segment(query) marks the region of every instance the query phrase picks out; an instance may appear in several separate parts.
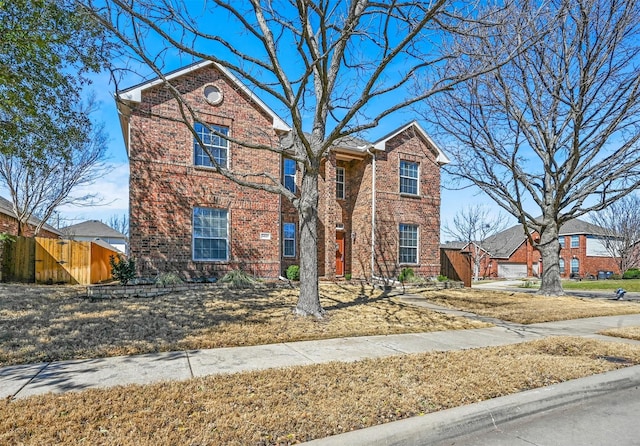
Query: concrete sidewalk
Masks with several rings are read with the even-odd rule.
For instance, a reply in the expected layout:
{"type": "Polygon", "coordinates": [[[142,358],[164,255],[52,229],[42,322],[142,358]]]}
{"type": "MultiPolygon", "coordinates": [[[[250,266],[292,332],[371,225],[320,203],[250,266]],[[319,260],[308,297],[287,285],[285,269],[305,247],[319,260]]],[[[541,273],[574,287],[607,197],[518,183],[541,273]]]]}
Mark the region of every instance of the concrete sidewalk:
{"type": "Polygon", "coordinates": [[[599,330],[613,327],[640,326],[640,314],[604,317],[528,325],[515,324],[428,304],[422,297],[405,296],[404,301],[442,312],[494,323],[495,327],[478,329],[394,335],[356,337],[232,348],[172,352],[143,355],[22,365],[0,368],[0,398],[21,398],[49,392],[57,393],[130,384],[147,384],[161,381],[182,380],[209,375],[341,361],[355,361],[367,358],[375,358],[414,353],[457,350],[519,343],[554,335],[591,337],[623,342],[634,342],[596,335],[599,330]]]}

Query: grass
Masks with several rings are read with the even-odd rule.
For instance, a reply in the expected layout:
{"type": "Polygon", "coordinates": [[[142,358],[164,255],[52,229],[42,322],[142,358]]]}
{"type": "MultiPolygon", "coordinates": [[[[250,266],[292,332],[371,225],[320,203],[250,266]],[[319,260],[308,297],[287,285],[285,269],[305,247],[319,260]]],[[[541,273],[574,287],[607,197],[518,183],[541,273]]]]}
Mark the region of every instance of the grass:
{"type": "Polygon", "coordinates": [[[465,289],[461,290],[431,291],[423,291],[419,294],[424,295],[428,301],[448,307],[468,311],[481,315],[518,323],[528,324],[590,317],[640,313],[640,303],[634,302],[617,302],[598,299],[585,299],[573,297],[549,297],[539,296],[527,293],[483,290],[475,289],[465,289]]]}
{"type": "Polygon", "coordinates": [[[629,292],[640,292],[640,280],[636,279],[622,280],[596,280],[568,281],[563,281],[562,285],[565,289],[578,290],[602,290],[611,291],[612,296],[617,288],[622,288],[629,292]]]}
{"type": "Polygon", "coordinates": [[[153,299],[136,298],[92,301],[82,296],[83,287],[45,286],[30,286],[11,284],[0,284],[0,366],[47,361],[104,357],[166,351],[252,345],[338,337],[434,331],[483,327],[485,323],[445,315],[404,304],[379,290],[364,286],[324,283],[320,286],[322,303],[329,316],[324,320],[297,317],[292,313],[298,290],[288,288],[232,290],[220,287],[167,295],[153,299]]]}
{"type": "Polygon", "coordinates": [[[67,445],[88,444],[115,445],[287,445],[441,410],[611,370],[627,365],[640,363],[640,347],[578,338],[553,338],[517,345],[452,352],[412,355],[347,363],[337,363],[219,376],[144,386],[131,386],[56,395],[36,396],[22,400],[0,401],[0,444],[40,445],[45,444],[67,445]],[[602,357],[624,358],[625,364],[609,362],[602,357]]]}
{"type": "Polygon", "coordinates": [[[614,328],[600,331],[599,334],[607,336],[619,337],[629,339],[640,341],[640,327],[634,327],[614,328]]]}

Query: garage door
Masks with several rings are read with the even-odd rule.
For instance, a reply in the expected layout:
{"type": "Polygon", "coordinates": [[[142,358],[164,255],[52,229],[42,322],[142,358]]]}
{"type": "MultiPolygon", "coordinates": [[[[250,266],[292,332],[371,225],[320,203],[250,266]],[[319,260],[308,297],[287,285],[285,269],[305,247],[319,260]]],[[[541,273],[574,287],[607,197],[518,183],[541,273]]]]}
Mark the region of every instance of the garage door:
{"type": "Polygon", "coordinates": [[[498,277],[511,279],[518,278],[522,278],[527,276],[527,267],[526,263],[518,264],[520,263],[498,263],[498,277]]]}

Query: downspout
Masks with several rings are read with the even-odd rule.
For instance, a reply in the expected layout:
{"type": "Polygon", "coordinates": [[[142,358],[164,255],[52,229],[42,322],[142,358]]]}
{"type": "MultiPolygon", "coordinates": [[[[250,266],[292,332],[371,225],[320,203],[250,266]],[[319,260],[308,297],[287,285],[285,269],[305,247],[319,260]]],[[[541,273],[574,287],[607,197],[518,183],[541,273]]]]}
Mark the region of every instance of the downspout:
{"type": "Polygon", "coordinates": [[[376,225],[375,215],[376,211],[376,158],[375,153],[371,152],[370,147],[367,147],[366,150],[367,153],[372,156],[372,194],[371,217],[371,277],[373,281],[376,277],[375,276],[375,255],[376,239],[375,235],[376,225]]]}

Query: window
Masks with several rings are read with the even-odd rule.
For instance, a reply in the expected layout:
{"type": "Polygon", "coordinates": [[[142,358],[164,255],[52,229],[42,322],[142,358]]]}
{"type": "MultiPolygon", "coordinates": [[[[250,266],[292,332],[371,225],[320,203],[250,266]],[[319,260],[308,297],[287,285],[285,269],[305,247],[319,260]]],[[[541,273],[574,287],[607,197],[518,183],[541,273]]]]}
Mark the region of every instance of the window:
{"type": "Polygon", "coordinates": [[[401,160],[400,163],[400,193],[403,194],[418,195],[419,164],[417,163],[401,160]]]}
{"type": "Polygon", "coordinates": [[[283,253],[284,257],[296,257],[296,227],[294,223],[283,223],[283,253]]]}
{"type": "Polygon", "coordinates": [[[571,273],[574,274],[578,274],[579,272],[579,261],[577,258],[573,258],[571,261],[571,273]]]}
{"type": "Polygon", "coordinates": [[[205,208],[195,208],[193,212],[193,260],[216,261],[223,261],[228,259],[228,212],[224,210],[211,209],[205,208]]]}
{"type": "Polygon", "coordinates": [[[418,264],[418,225],[399,224],[399,264],[418,264]]]}
{"type": "Polygon", "coordinates": [[[559,244],[561,249],[564,249],[565,247],[565,238],[566,237],[562,236],[558,238],[559,244]]]}
{"type": "Polygon", "coordinates": [[[579,235],[572,235],[571,238],[571,248],[578,248],[579,246],[579,235]]]}
{"type": "Polygon", "coordinates": [[[294,193],[296,192],[296,163],[294,159],[284,158],[283,163],[283,181],[285,188],[294,193]]]}
{"type": "MultiPolygon", "coordinates": [[[[228,159],[228,150],[229,144],[228,140],[223,137],[213,134],[211,129],[223,135],[228,135],[228,127],[212,125],[208,127],[201,123],[195,123],[194,129],[202,143],[211,153],[211,154],[219,166],[227,167],[228,159]]],[[[200,145],[198,139],[194,137],[194,164],[198,166],[214,167],[212,160],[206,152],[200,145]]]]}
{"type": "Polygon", "coordinates": [[[563,258],[560,258],[559,261],[559,272],[561,275],[565,274],[565,262],[563,258]]]}
{"type": "Polygon", "coordinates": [[[336,199],[345,199],[345,169],[340,167],[336,168],[336,199]]]}

